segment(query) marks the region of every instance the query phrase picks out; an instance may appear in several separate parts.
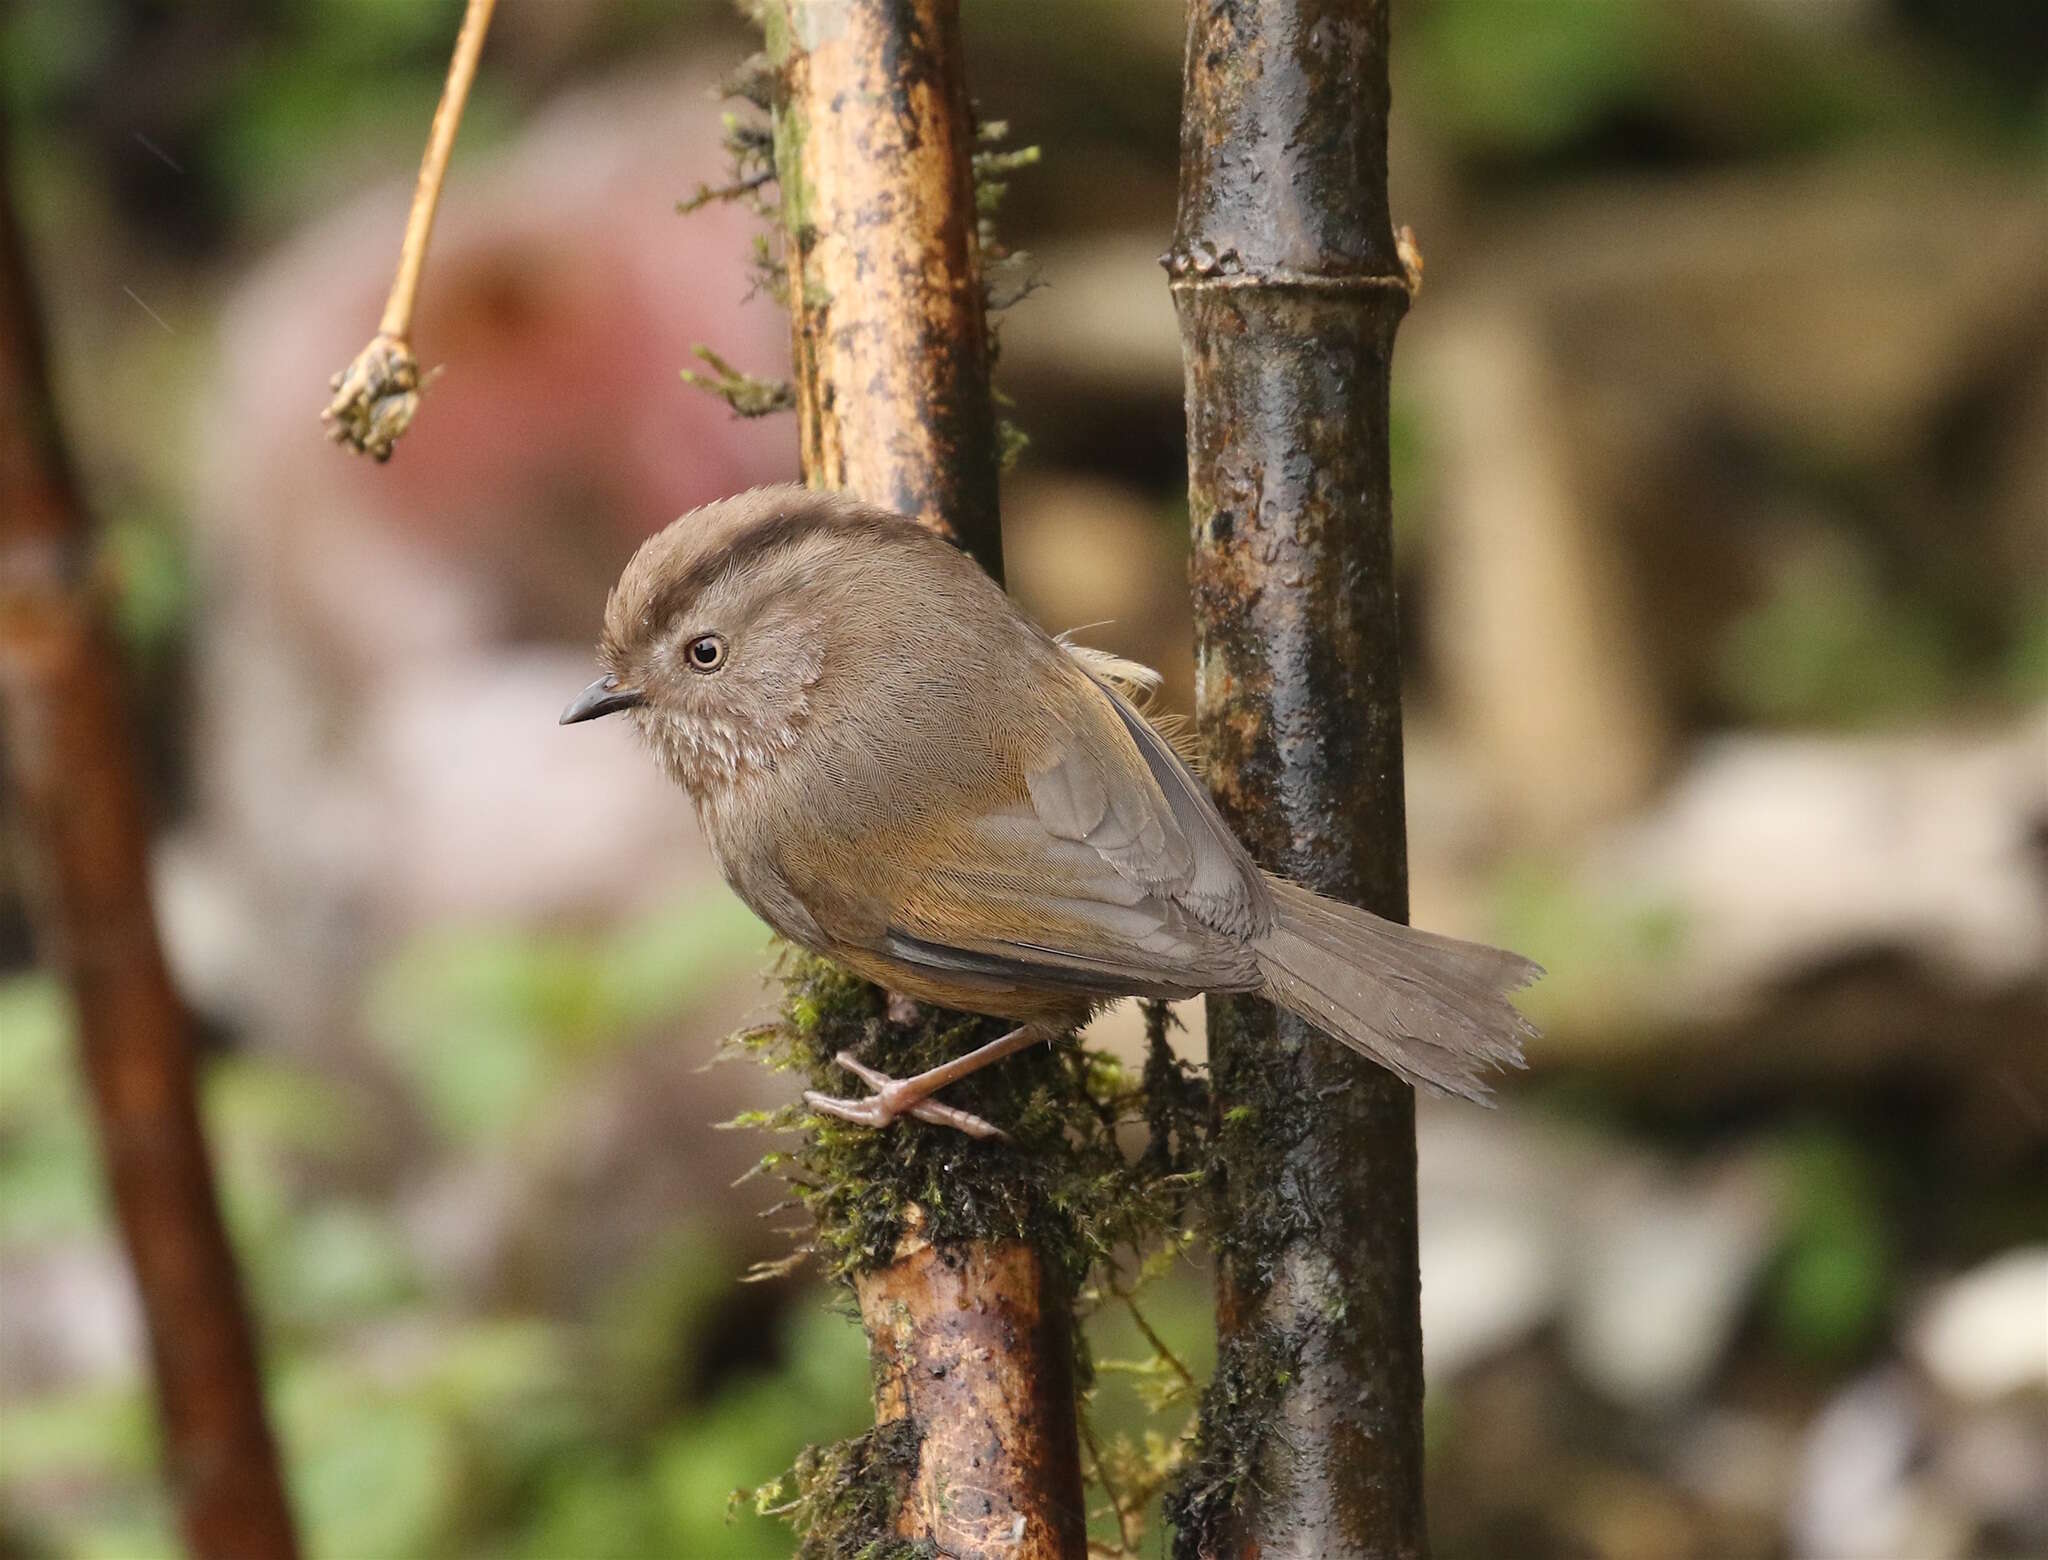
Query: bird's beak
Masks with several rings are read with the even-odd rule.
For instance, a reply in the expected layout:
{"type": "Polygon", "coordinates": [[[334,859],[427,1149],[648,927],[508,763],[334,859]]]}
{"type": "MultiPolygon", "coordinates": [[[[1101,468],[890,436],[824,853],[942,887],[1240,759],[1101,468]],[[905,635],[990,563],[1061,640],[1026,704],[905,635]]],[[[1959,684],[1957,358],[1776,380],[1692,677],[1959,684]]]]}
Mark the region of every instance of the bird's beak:
{"type": "Polygon", "coordinates": [[[590,683],[561,713],[558,724],[565,725],[591,720],[637,706],[644,702],[645,694],[639,689],[621,687],[616,676],[606,675],[590,683]]]}

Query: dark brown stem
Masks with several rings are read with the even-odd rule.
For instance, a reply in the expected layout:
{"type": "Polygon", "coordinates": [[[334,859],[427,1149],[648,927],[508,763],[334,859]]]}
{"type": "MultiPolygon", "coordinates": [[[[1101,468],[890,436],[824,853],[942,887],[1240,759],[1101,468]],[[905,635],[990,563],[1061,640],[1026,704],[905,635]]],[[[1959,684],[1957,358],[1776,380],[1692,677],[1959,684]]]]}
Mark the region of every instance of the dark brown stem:
{"type": "Polygon", "coordinates": [[[145,1315],[170,1484],[188,1551],[204,1560],[289,1560],[297,1548],[264,1408],[258,1363],[233,1256],[220,1218],[195,1093],[192,1023],[171,982],[154,925],[147,876],[147,818],[113,645],[86,576],[90,529],[62,447],[0,144],[0,718],[4,718],[6,773],[44,961],[68,980],[110,1191],[145,1315]]]}
{"type": "MultiPolygon", "coordinates": [[[[1412,286],[1389,221],[1386,184],[1387,22],[1385,0],[1241,0],[1189,6],[1179,221],[1168,264],[1182,332],[1186,376],[1200,717],[1214,793],[1263,866],[1393,918],[1407,914],[1400,682],[1391,540],[1387,415],[1391,350],[1412,286]]],[[[1207,1400],[1195,1472],[1181,1487],[1178,1552],[1190,1555],[1416,1556],[1425,1551],[1413,1093],[1301,1021],[1252,999],[1209,999],[1209,1037],[1222,1136],[1218,1376],[1207,1400]]]]}
{"type": "MultiPolygon", "coordinates": [[[[766,0],[759,7],[774,73],[776,183],[780,192],[804,478],[814,486],[841,488],[915,516],[959,541],[999,577],[998,454],[971,162],[975,139],[966,86],[957,0],[766,0]]],[[[877,1422],[915,1425],[918,1466],[906,1482],[892,1531],[961,1560],[1077,1560],[1086,1550],[1067,1280],[1032,1246],[1011,1241],[931,1246],[914,1221],[891,1262],[861,1274],[855,1283],[877,1370],[877,1422]]],[[[889,1072],[891,1033],[871,1059],[889,1072]]]]}

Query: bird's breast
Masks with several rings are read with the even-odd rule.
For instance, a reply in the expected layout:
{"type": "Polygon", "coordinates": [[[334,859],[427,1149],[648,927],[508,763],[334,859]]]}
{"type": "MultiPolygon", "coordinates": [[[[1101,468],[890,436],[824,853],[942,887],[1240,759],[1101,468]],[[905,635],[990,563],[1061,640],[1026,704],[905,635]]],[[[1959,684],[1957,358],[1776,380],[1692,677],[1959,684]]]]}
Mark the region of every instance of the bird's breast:
{"type": "Polygon", "coordinates": [[[814,917],[796,893],[782,864],[778,810],[769,805],[758,776],[752,784],[719,788],[696,796],[698,816],[722,876],[738,897],[777,933],[814,951],[824,951],[826,940],[814,917]]]}

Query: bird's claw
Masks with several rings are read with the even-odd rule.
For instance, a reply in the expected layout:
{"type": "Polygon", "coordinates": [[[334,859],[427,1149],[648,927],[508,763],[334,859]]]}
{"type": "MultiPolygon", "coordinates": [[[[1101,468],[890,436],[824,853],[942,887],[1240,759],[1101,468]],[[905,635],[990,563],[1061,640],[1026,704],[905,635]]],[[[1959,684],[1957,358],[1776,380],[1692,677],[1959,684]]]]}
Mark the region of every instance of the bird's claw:
{"type": "Polygon", "coordinates": [[[836,1062],[875,1091],[864,1099],[835,1098],[818,1091],[805,1091],[804,1100],[812,1109],[848,1122],[884,1129],[904,1114],[931,1124],[953,1128],[975,1138],[1003,1140],[1007,1134],[983,1118],[916,1093],[907,1081],[900,1081],[862,1063],[849,1052],[843,1050],[834,1057],[836,1062]]]}

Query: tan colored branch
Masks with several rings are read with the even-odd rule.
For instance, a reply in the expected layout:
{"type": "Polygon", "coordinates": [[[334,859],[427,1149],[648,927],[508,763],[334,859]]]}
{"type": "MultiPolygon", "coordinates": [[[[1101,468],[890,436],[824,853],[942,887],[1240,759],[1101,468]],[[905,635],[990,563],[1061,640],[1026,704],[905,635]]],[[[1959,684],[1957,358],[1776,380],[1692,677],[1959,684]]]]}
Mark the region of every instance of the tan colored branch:
{"type": "Polygon", "coordinates": [[[856,1292],[874,1363],[878,1425],[910,1419],[921,1431],[917,1467],[894,1527],[898,1538],[933,1541],[940,1555],[1011,1560],[1068,1560],[1086,1543],[1078,1480],[1069,1467],[1073,1385],[1066,1304],[1031,1248],[1018,1242],[978,1244],[945,1254],[914,1232],[900,1243],[894,1263],[858,1278],[856,1292]]]}
{"type": "Polygon", "coordinates": [[[336,393],[323,413],[332,440],[384,462],[415,416],[424,382],[409,339],[423,269],[447,168],[496,0],[469,0],[431,129],[401,245],[400,260],[376,336],[347,368],[333,376],[329,384],[336,393]]]}
{"type": "MultiPolygon", "coordinates": [[[[1001,574],[997,441],[973,164],[976,136],[967,92],[958,0],[761,0],[759,8],[775,78],[775,172],[780,198],[803,475],[812,486],[846,489],[955,537],[993,574],[1001,574]]],[[[1038,1249],[1016,1241],[967,1241],[935,1248],[916,1230],[923,1211],[909,1207],[911,1230],[887,1265],[861,1274],[855,1284],[875,1363],[877,1424],[911,1426],[917,1458],[892,1520],[896,1537],[931,1543],[955,1560],[1082,1560],[1086,1543],[1067,1278],[1038,1249]]],[[[883,1048],[902,1039],[893,1027],[879,1038],[883,1048]]]]}
{"type": "Polygon", "coordinates": [[[154,923],[147,872],[147,807],[123,704],[117,652],[86,572],[90,528],[60,438],[0,142],[0,712],[10,817],[31,890],[41,957],[68,985],[109,1188],[145,1318],[169,1484],[187,1549],[198,1560],[291,1560],[294,1531],[264,1410],[257,1355],[216,1197],[197,1103],[192,1022],[173,985],[154,923]]]}
{"type": "Polygon", "coordinates": [[[785,230],[803,471],[812,485],[845,488],[956,536],[999,579],[996,435],[972,163],[976,140],[966,89],[956,0],[772,0],[766,12],[770,54],[782,77],[775,159],[785,230]],[[788,133],[792,116],[801,116],[801,133],[788,133]]]}

